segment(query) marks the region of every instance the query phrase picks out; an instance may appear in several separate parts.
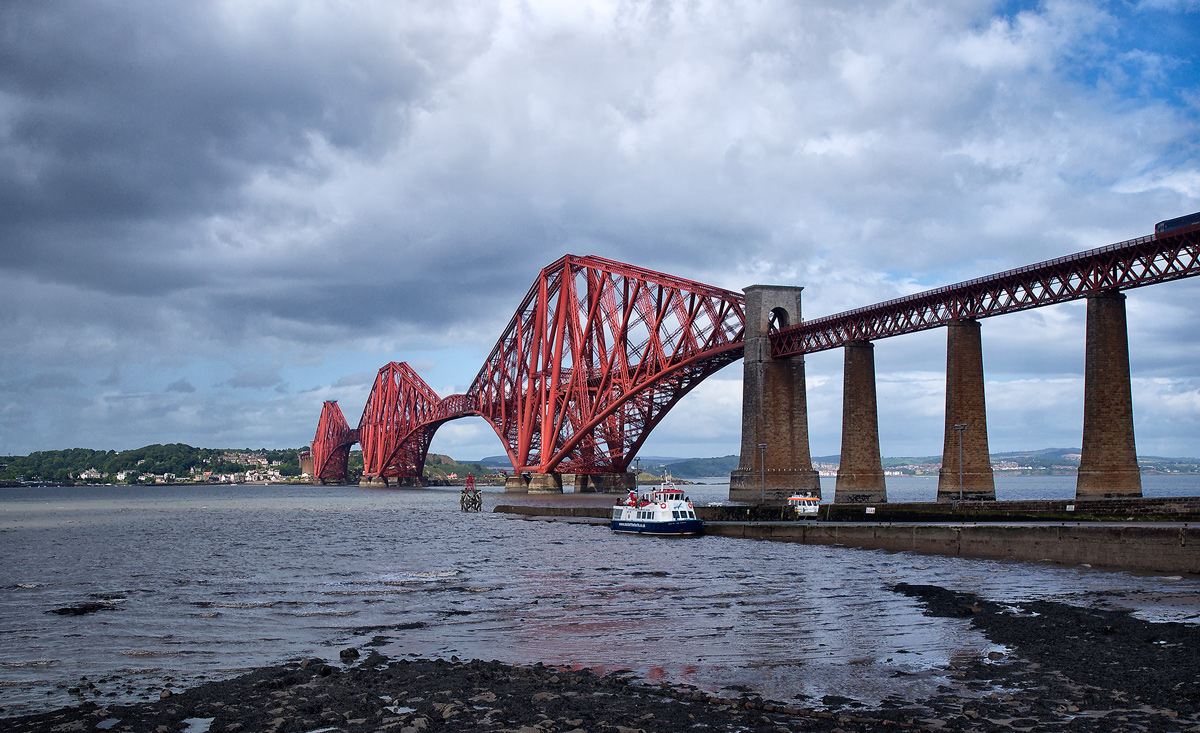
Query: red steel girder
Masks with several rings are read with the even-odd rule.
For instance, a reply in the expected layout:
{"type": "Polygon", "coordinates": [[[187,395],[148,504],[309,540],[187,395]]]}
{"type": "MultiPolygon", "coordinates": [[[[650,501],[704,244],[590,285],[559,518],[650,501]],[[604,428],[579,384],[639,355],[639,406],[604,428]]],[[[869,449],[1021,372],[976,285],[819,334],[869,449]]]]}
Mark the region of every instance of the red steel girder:
{"type": "Polygon", "coordinates": [[[1096,292],[1128,289],[1200,275],[1200,225],[1192,225],[980,278],[793,325],[772,334],[772,356],[778,358],[832,349],[853,341],[872,340],[939,327],[956,320],[983,318],[1083,298],[1096,292]]]}
{"type": "Polygon", "coordinates": [[[744,299],[742,294],[598,257],[567,255],[542,270],[466,394],[474,409],[494,426],[516,471],[594,473],[623,472],[649,433],[673,405],[705,377],[742,356],[744,329],[744,299]]]}
{"type": "Polygon", "coordinates": [[[362,445],[364,460],[364,476],[419,478],[422,474],[430,442],[437,427],[447,420],[475,413],[463,395],[455,395],[443,401],[433,390],[406,362],[391,362],[380,369],[367,402],[357,431],[362,445]]]}
{"type": "Polygon", "coordinates": [[[316,480],[326,481],[345,482],[347,478],[347,464],[351,446],[358,441],[358,432],[350,428],[336,401],[325,401],[322,410],[315,438],[312,444],[312,451],[314,464],[313,475],[316,480]]]}

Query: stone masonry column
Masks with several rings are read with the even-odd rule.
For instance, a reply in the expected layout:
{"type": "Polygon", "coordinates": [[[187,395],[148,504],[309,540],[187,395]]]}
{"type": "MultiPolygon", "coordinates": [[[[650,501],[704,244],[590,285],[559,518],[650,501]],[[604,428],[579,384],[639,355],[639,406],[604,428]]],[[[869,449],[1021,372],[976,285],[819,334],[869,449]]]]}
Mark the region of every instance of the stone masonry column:
{"type": "Polygon", "coordinates": [[[1135,444],[1130,375],[1125,296],[1119,292],[1109,291],[1089,296],[1087,302],[1084,393],[1083,444],[1076,493],[1078,497],[1142,496],[1135,444]]]}
{"type": "Polygon", "coordinates": [[[809,443],[804,363],[802,356],[776,360],[770,357],[769,320],[773,314],[780,326],[801,322],[800,296],[802,287],[754,285],[745,289],[746,311],[741,452],[739,466],[730,475],[730,500],[782,504],[790,494],[800,491],[820,496],[820,478],[812,467],[809,443]],[[759,444],[766,447],[760,452],[759,444]]]}
{"type": "Polygon", "coordinates": [[[882,468],[879,442],[876,387],[873,346],[869,341],[851,342],[845,346],[842,437],[840,460],[834,502],[840,504],[886,503],[885,477],[882,468]]]}
{"type": "Polygon", "coordinates": [[[962,500],[995,500],[995,488],[988,443],[985,398],[985,391],[980,322],[966,319],[948,323],[947,330],[946,403],[943,454],[937,493],[937,502],[951,502],[960,499],[959,450],[959,432],[955,425],[966,425],[961,431],[962,480],[962,500]]]}

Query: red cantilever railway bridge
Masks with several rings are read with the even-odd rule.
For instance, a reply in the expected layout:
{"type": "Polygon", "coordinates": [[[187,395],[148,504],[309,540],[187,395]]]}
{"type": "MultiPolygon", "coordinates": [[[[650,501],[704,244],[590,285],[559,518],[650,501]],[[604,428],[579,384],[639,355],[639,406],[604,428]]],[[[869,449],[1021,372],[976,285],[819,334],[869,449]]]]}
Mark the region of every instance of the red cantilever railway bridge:
{"type": "MultiPolygon", "coordinates": [[[[440,398],[407,363],[392,362],[380,369],[357,428],[350,427],[335,401],[325,402],[313,446],[314,476],[322,481],[345,481],[349,448],[361,442],[365,477],[414,478],[421,476],[431,439],[441,423],[467,416],[482,416],[501,437],[515,472],[600,474],[624,472],[653,427],[701,380],[742,356],[745,325],[744,296],[734,292],[599,257],[567,255],[542,270],[466,393],[440,398]]],[[[786,327],[772,334],[772,357],[782,358],[941,326],[955,320],[986,317],[1082,298],[1101,291],[1124,290],[1200,274],[1200,225],[1191,225],[786,327]]]]}
{"type": "Polygon", "coordinates": [[[380,369],[357,429],[351,429],[334,401],[325,403],[313,448],[314,476],[323,480],[344,480],[349,446],[361,442],[366,477],[413,478],[421,475],[430,441],[438,426],[449,420],[474,415],[486,419],[502,440],[515,471],[537,473],[561,472],[596,474],[624,472],[649,433],[675,403],[704,378],[742,356],[745,304],[741,294],[599,257],[567,256],[543,269],[467,391],[441,399],[406,363],[391,363],[380,369]]]}

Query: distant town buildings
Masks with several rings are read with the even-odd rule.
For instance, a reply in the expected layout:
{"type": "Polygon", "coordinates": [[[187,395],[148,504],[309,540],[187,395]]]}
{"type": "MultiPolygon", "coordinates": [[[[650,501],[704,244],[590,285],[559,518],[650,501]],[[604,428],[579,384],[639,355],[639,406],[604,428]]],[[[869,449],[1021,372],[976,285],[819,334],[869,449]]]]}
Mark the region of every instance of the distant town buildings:
{"type": "MultiPolygon", "coordinates": [[[[170,472],[155,474],[136,471],[120,471],[110,475],[95,468],[89,468],[70,476],[74,480],[89,482],[109,481],[163,484],[188,483],[267,483],[294,480],[295,476],[283,476],[280,471],[281,461],[271,460],[259,453],[238,451],[225,451],[210,459],[208,463],[245,466],[244,471],[218,472],[201,467],[192,467],[186,475],[180,476],[170,472]]],[[[135,463],[140,466],[146,463],[144,458],[135,463]]]]}
{"type": "MultiPolygon", "coordinates": [[[[885,476],[938,476],[942,465],[940,461],[926,461],[887,466],[883,472],[885,476]]],[[[1030,465],[1017,461],[998,459],[991,462],[993,471],[997,473],[1020,473],[1036,471],[1042,472],[1055,469],[1064,470],[1072,470],[1076,467],[1066,464],[1060,466],[1030,465]]],[[[836,477],[839,466],[837,462],[814,462],[813,466],[821,477],[836,477]]],[[[1076,454],[1076,465],[1079,460],[1076,454]]]]}

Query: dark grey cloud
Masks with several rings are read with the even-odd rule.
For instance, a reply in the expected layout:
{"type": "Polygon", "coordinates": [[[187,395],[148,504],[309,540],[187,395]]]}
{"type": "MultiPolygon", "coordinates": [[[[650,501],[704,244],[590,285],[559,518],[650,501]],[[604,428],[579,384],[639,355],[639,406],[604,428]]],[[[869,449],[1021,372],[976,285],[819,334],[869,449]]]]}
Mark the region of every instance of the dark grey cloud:
{"type": "Polygon", "coordinates": [[[165,389],[165,391],[189,394],[197,391],[194,385],[193,385],[185,378],[181,378],[169,384],[165,389]]]}
{"type": "Polygon", "coordinates": [[[364,371],[339,378],[333,385],[334,387],[365,386],[371,385],[376,377],[378,371],[364,371]]]}
{"type": "Polygon", "coordinates": [[[0,9],[0,86],[5,103],[0,109],[0,138],[4,150],[0,172],[0,215],[9,233],[4,267],[26,269],[45,279],[88,283],[90,287],[123,291],[138,284],[151,293],[210,281],[221,273],[200,266],[187,255],[210,244],[198,220],[245,210],[244,186],[266,171],[318,184],[330,174],[313,153],[318,146],[354,156],[373,157],[403,136],[413,104],[428,92],[433,67],[421,55],[435,50],[445,33],[394,43],[406,31],[334,18],[352,27],[337,29],[285,7],[238,10],[209,5],[85,2],[69,6],[11,3],[0,9]]]}
{"type": "Polygon", "coordinates": [[[61,390],[77,388],[83,386],[82,383],[76,375],[66,372],[43,372],[35,375],[24,384],[24,388],[39,390],[61,390]]]}
{"type": "Polygon", "coordinates": [[[216,386],[226,386],[236,388],[246,388],[261,389],[281,385],[284,381],[277,368],[257,367],[238,371],[234,376],[216,386]]]}

